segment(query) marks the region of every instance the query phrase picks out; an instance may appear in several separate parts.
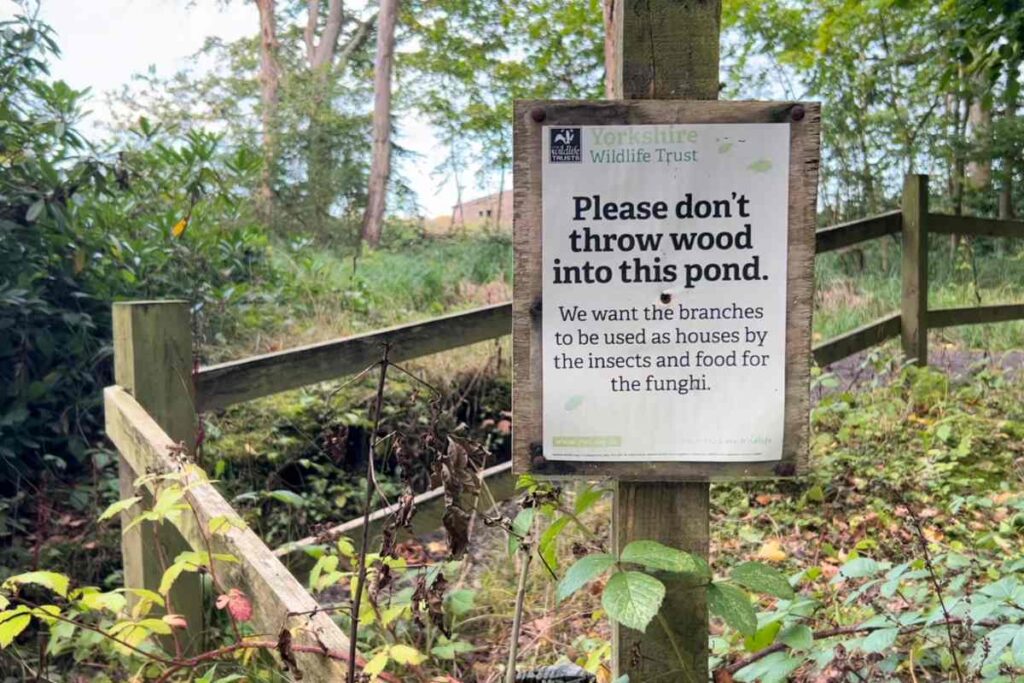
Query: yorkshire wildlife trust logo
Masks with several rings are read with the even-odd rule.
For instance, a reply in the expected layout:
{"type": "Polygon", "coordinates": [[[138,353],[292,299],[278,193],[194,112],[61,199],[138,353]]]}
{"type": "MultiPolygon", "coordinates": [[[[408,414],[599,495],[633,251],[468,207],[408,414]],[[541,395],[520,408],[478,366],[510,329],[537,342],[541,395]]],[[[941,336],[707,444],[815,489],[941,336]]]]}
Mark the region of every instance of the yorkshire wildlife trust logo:
{"type": "Polygon", "coordinates": [[[582,143],[581,131],[579,127],[565,128],[559,128],[551,127],[550,132],[550,163],[582,163],[582,143]]]}

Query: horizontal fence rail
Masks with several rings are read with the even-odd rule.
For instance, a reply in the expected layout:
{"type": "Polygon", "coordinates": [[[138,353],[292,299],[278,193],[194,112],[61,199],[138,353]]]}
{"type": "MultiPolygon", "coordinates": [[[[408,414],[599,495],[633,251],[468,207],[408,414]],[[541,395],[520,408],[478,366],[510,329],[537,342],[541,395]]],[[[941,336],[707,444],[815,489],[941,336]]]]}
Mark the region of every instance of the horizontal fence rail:
{"type": "MultiPolygon", "coordinates": [[[[441,528],[445,508],[444,487],[438,487],[417,495],[414,500],[416,512],[411,521],[411,535],[417,537],[431,533],[441,528]]],[[[480,474],[483,484],[489,491],[490,496],[478,495],[475,509],[480,512],[488,511],[492,501],[510,500],[515,494],[514,481],[511,470],[511,460],[483,470],[480,474]]],[[[285,544],[273,551],[279,557],[297,555],[324,543],[330,543],[343,536],[358,540],[357,532],[363,528],[363,517],[358,517],[347,522],[333,526],[320,534],[285,544]]],[[[401,506],[399,502],[372,512],[369,518],[368,544],[371,549],[381,540],[384,529],[401,506]]],[[[307,555],[308,561],[291,558],[288,564],[294,569],[305,569],[312,565],[312,557],[307,555]]]]}
{"type": "Polygon", "coordinates": [[[927,322],[929,328],[942,328],[963,325],[981,324],[1013,321],[1024,319],[1024,304],[1001,304],[987,306],[969,307],[929,310],[927,322]]]}
{"type": "Polygon", "coordinates": [[[197,402],[199,411],[211,410],[359,372],[380,360],[384,343],[392,345],[390,357],[393,361],[403,361],[511,334],[511,303],[504,303],[360,335],[252,357],[201,368],[197,378],[197,402]]]}
{"type": "Polygon", "coordinates": [[[1012,238],[1024,238],[1024,221],[961,216],[933,213],[928,216],[928,231],[934,234],[956,234],[968,236],[978,236],[1012,238]]]}
{"type": "Polygon", "coordinates": [[[889,235],[899,234],[901,230],[901,210],[896,210],[852,221],[821,229],[816,232],[816,253],[820,254],[851,246],[855,244],[889,235]]]}
{"type": "Polygon", "coordinates": [[[813,355],[816,363],[822,367],[857,353],[892,338],[899,337],[901,329],[901,313],[894,313],[867,324],[863,325],[848,332],[815,345],[813,349],[813,355]]]}

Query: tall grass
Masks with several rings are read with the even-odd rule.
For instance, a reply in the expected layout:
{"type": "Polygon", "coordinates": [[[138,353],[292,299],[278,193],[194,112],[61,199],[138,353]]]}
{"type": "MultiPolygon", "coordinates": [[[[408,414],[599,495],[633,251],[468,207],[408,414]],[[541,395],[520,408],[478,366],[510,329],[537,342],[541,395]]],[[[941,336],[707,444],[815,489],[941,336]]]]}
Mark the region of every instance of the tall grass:
{"type": "MultiPolygon", "coordinates": [[[[513,259],[510,235],[477,233],[443,237],[406,233],[393,238],[382,248],[355,256],[307,243],[275,243],[269,257],[277,275],[274,287],[260,292],[251,324],[242,323],[237,338],[211,351],[214,360],[285,348],[436,316],[510,298],[513,259]]],[[[816,259],[816,296],[813,334],[817,343],[898,310],[900,301],[900,249],[898,241],[888,238],[867,243],[860,251],[824,254],[816,259]]],[[[953,253],[949,239],[934,237],[930,249],[930,308],[943,308],[989,304],[1024,301],[1024,253],[1020,245],[1005,241],[976,239],[953,253]]],[[[1024,321],[952,328],[932,332],[938,341],[995,351],[1024,347],[1024,321]]]]}
{"type": "MultiPolygon", "coordinates": [[[[816,341],[825,340],[898,310],[901,296],[900,247],[896,241],[889,241],[888,253],[883,260],[883,246],[877,240],[864,246],[859,256],[855,251],[824,254],[816,258],[816,295],[814,317],[814,336],[816,341]]],[[[963,243],[955,254],[948,239],[933,237],[929,249],[929,309],[971,306],[991,304],[1024,302],[1024,254],[1018,244],[981,239],[963,243]]],[[[939,340],[978,349],[1001,351],[1024,346],[1024,320],[1006,323],[956,327],[932,332],[939,340]]]]}
{"type": "Polygon", "coordinates": [[[258,293],[249,325],[243,320],[236,338],[225,340],[222,346],[209,349],[209,361],[280,349],[427,318],[511,298],[512,252],[510,235],[476,235],[406,239],[360,255],[335,251],[307,242],[280,242],[270,247],[270,259],[276,284],[258,293]]]}

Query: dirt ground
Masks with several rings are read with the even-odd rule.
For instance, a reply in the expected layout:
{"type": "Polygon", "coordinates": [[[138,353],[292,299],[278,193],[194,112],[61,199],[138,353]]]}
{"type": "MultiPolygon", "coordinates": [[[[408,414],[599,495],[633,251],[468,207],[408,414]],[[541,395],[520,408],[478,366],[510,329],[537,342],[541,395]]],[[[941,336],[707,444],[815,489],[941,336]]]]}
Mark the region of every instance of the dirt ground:
{"type": "MultiPolygon", "coordinates": [[[[955,380],[993,367],[1019,375],[1024,367],[1024,349],[997,353],[934,345],[929,351],[929,366],[947,373],[955,380]]],[[[827,366],[824,370],[839,379],[839,387],[814,386],[811,397],[812,403],[820,399],[823,395],[836,391],[846,391],[889,381],[899,372],[900,366],[894,361],[883,362],[880,367],[870,361],[872,351],[868,350],[854,355],[827,366]]]]}

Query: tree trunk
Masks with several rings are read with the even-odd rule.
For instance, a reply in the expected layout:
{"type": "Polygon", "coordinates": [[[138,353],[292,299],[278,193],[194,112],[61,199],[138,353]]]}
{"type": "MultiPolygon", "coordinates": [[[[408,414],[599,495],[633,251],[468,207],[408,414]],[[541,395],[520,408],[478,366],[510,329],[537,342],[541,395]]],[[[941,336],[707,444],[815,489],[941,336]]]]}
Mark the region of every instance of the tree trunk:
{"type": "Polygon", "coordinates": [[[455,138],[454,133],[450,145],[450,162],[457,195],[457,202],[453,210],[452,223],[451,228],[454,232],[457,214],[461,227],[460,233],[464,234],[466,229],[463,202],[463,195],[461,181],[459,173],[460,163],[456,155],[455,138]]]}
{"type": "Polygon", "coordinates": [[[391,79],[394,56],[395,28],[397,18],[398,0],[380,0],[378,39],[374,75],[374,100],[372,154],[366,209],[362,229],[362,238],[370,247],[377,247],[380,241],[386,204],[387,189],[390,173],[391,139],[391,79]]]}
{"type": "Polygon", "coordinates": [[[966,179],[968,187],[973,190],[983,192],[990,188],[992,176],[991,153],[991,132],[992,114],[991,109],[980,94],[983,90],[979,88],[979,84],[975,82],[975,95],[969,108],[968,117],[972,143],[971,158],[966,168],[966,179]]]}
{"type": "Polygon", "coordinates": [[[329,221],[331,214],[331,206],[337,194],[331,177],[334,169],[334,160],[329,125],[331,106],[329,72],[328,67],[323,66],[314,70],[314,87],[309,109],[309,121],[307,137],[306,164],[308,211],[306,221],[307,227],[320,238],[329,237],[329,221]]]}
{"type": "Polygon", "coordinates": [[[335,69],[343,69],[347,61],[364,43],[375,20],[374,15],[358,25],[339,55],[338,44],[345,18],[342,0],[328,0],[326,17],[320,27],[321,0],[307,0],[307,23],[303,33],[308,65],[313,77],[313,99],[311,103],[307,143],[308,226],[323,238],[327,236],[332,205],[338,194],[333,184],[334,160],[329,120],[333,107],[331,91],[335,69]]]}
{"type": "Polygon", "coordinates": [[[495,212],[495,220],[494,225],[496,234],[501,231],[502,209],[505,186],[505,166],[501,168],[497,204],[495,212]]]}
{"type": "Polygon", "coordinates": [[[617,83],[621,82],[620,72],[622,52],[618,49],[619,33],[615,25],[615,5],[618,0],[602,0],[602,7],[605,33],[604,44],[605,86],[605,99],[612,99],[616,98],[615,89],[617,83]]]}
{"type": "Polygon", "coordinates": [[[274,173],[277,161],[277,117],[279,98],[280,66],[278,60],[278,42],[276,30],[275,0],[256,0],[260,22],[260,66],[262,142],[263,146],[263,165],[258,193],[258,205],[261,216],[268,226],[272,226],[274,197],[273,184],[274,173]]]}
{"type": "MultiPolygon", "coordinates": [[[[877,209],[875,179],[869,161],[869,154],[866,136],[866,128],[861,116],[858,116],[858,137],[861,156],[861,172],[863,180],[864,198],[864,208],[867,215],[876,215],[877,209]]],[[[889,239],[881,239],[880,244],[880,254],[882,271],[888,274],[890,261],[889,254],[889,239]]],[[[855,247],[850,250],[857,256],[856,261],[859,265],[858,270],[862,272],[866,262],[864,251],[862,247],[855,247]]]]}
{"type": "MultiPolygon", "coordinates": [[[[1013,200],[1013,184],[1015,168],[1015,159],[1013,153],[1008,153],[1003,157],[1001,173],[1002,177],[998,201],[998,218],[1005,220],[1016,218],[1013,200]]],[[[1007,78],[1004,97],[1004,118],[1011,120],[1017,117],[1017,96],[1018,92],[1014,85],[1020,66],[1020,59],[1010,60],[1007,66],[1007,78]]]]}
{"type": "MultiPolygon", "coordinates": [[[[966,142],[966,131],[968,117],[965,108],[969,109],[970,103],[970,95],[965,84],[962,66],[959,70],[957,90],[954,101],[954,139],[953,172],[951,187],[954,215],[962,215],[964,206],[964,193],[966,160],[963,152],[966,142]]],[[[960,234],[951,234],[950,239],[951,260],[955,261],[960,242],[960,234]]]]}
{"type": "Polygon", "coordinates": [[[343,21],[343,7],[342,0],[329,0],[327,16],[318,42],[316,38],[316,31],[319,20],[319,14],[320,4],[319,0],[308,0],[307,7],[307,22],[304,32],[308,63],[311,69],[315,70],[329,65],[333,60],[343,21]]]}

